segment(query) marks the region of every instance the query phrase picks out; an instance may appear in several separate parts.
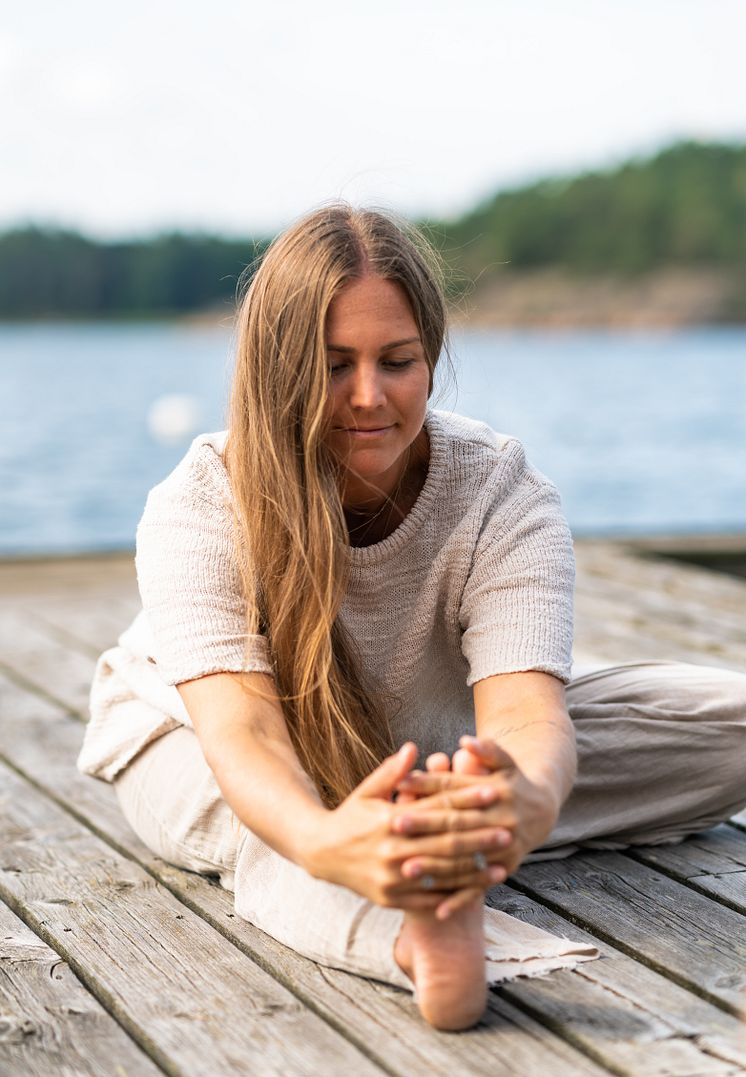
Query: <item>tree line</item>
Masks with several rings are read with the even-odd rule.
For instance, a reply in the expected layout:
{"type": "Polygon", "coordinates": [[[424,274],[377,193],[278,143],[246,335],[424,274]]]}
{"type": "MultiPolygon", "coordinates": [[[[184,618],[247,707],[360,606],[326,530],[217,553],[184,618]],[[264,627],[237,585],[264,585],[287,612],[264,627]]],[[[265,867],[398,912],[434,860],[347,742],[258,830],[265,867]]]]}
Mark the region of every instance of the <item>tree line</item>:
{"type": "MultiPolygon", "coordinates": [[[[418,221],[446,258],[454,294],[476,277],[551,266],[580,277],[602,272],[633,276],[670,266],[721,267],[746,284],[746,144],[686,142],[675,144],[648,158],[631,160],[617,168],[546,180],[500,192],[458,219],[418,221]]],[[[130,318],[170,316],[210,308],[231,309],[241,274],[249,273],[269,241],[266,236],[240,240],[200,234],[169,233],[142,240],[96,241],[73,231],[29,225],[0,234],[0,318],[8,319],[49,317],[130,318]]]]}
{"type": "Polygon", "coordinates": [[[454,222],[433,222],[432,236],[438,238],[450,264],[473,276],[507,264],[511,269],[560,268],[579,276],[605,272],[635,275],[670,266],[722,267],[743,271],[746,267],[746,145],[685,141],[673,145],[648,159],[634,159],[613,170],[589,172],[569,178],[546,180],[499,193],[454,222]]]}

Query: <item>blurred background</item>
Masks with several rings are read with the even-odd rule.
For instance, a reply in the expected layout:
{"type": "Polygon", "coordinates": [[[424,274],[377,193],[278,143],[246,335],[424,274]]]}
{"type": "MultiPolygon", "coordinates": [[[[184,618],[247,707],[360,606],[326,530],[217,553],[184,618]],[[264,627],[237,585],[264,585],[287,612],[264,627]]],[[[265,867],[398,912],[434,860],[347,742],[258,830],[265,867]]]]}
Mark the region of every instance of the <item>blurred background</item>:
{"type": "Polygon", "coordinates": [[[87,0],[46,3],[25,9],[16,4],[0,30],[0,459],[0,557],[130,549],[148,490],[174,467],[197,432],[222,429],[232,358],[232,318],[238,277],[277,232],[316,204],[335,197],[395,210],[422,224],[447,261],[458,390],[445,386],[436,401],[522,438],[531,460],[557,484],[576,536],[746,536],[746,83],[743,72],[746,8],[740,0],[545,0],[433,0],[359,6],[341,0],[195,3],[134,0],[117,9],[87,0]]]}

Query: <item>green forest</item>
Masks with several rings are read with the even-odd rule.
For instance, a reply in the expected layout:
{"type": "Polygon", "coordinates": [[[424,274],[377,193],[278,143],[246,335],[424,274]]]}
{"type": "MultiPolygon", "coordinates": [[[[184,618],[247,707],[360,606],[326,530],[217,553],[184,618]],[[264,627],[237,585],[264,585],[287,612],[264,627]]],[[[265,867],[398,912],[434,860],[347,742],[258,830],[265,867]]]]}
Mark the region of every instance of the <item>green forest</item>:
{"type": "Polygon", "coordinates": [[[746,267],[746,146],[686,142],[673,145],[652,158],[631,161],[612,171],[585,173],[572,178],[549,179],[513,190],[502,191],[457,221],[437,223],[435,232],[442,232],[450,261],[472,276],[506,262],[516,270],[554,265],[579,276],[609,271],[635,275],[668,265],[746,267]]]}
{"type": "MultiPolygon", "coordinates": [[[[732,320],[746,320],[746,145],[686,141],[675,144],[650,157],[631,160],[617,168],[542,181],[498,193],[457,220],[418,221],[446,258],[454,299],[475,281],[551,267],[579,280],[603,273],[629,279],[670,267],[718,270],[733,282],[732,320]]],[[[269,241],[267,236],[238,240],[200,234],[170,233],[143,240],[98,242],[72,231],[29,225],[0,234],[0,317],[6,320],[46,318],[133,318],[166,317],[210,310],[230,312],[241,273],[257,261],[269,241]]]]}

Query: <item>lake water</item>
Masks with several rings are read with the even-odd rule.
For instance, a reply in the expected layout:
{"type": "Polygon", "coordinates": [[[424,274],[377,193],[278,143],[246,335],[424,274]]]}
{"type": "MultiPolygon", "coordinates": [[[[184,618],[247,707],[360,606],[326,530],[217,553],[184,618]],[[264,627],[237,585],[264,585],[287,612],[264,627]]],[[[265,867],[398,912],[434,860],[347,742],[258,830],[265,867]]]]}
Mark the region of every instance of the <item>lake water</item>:
{"type": "MultiPolygon", "coordinates": [[[[522,438],[531,460],[558,485],[571,526],[578,536],[746,531],[746,329],[706,329],[664,333],[571,332],[458,332],[453,339],[459,389],[436,402],[522,438]]],[[[3,496],[0,517],[0,556],[130,548],[148,490],[172,469],[188,447],[190,437],[164,444],[150,433],[147,417],[152,404],[167,393],[194,396],[200,408],[198,431],[222,429],[231,362],[231,340],[229,330],[166,324],[132,325],[43,324],[0,327],[0,480],[3,496]]]]}

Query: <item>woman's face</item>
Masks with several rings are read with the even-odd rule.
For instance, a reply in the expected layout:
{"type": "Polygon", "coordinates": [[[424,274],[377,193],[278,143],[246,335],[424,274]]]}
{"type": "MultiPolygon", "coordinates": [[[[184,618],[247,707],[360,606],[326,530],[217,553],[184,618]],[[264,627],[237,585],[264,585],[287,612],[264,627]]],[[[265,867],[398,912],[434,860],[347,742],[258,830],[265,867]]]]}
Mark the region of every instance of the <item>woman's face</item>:
{"type": "Polygon", "coordinates": [[[348,283],[333,300],[327,314],[326,337],[330,374],[329,428],[325,442],[346,469],[342,499],[345,507],[374,508],[395,490],[409,458],[408,450],[422,430],[429,392],[430,371],[408,299],[400,284],[370,275],[348,283]]]}

